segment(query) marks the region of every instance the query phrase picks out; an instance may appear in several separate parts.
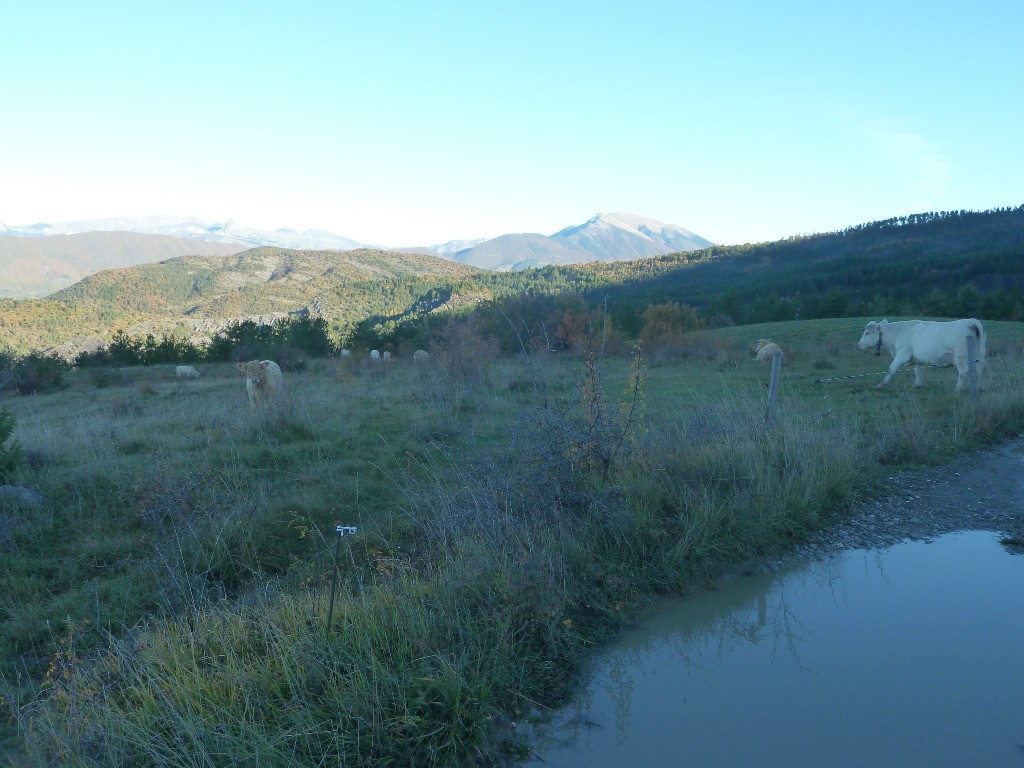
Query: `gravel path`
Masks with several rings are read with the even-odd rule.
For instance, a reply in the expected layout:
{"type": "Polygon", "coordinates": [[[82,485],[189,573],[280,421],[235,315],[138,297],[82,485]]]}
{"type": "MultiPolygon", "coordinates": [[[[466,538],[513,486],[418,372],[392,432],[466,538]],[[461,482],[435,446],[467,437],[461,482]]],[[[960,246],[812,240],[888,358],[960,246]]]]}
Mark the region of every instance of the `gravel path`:
{"type": "Polygon", "coordinates": [[[884,548],[908,539],[928,539],[961,530],[987,530],[1004,534],[1008,541],[1003,543],[1012,551],[1024,554],[1024,434],[1015,440],[996,448],[961,456],[943,466],[897,473],[890,477],[891,493],[884,497],[868,500],[858,504],[850,518],[830,528],[818,532],[786,558],[769,560],[764,565],[775,570],[789,560],[815,560],[840,550],[884,548]]]}

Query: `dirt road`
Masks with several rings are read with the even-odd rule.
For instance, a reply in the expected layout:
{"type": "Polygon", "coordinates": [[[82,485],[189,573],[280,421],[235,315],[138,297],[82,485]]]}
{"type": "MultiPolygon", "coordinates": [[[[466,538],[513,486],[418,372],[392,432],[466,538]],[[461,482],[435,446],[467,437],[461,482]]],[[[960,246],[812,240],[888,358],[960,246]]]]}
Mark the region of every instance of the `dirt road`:
{"type": "Polygon", "coordinates": [[[989,530],[1005,535],[1004,545],[1013,552],[1024,553],[1024,435],[996,448],[961,456],[943,466],[897,473],[890,477],[891,492],[886,496],[859,503],[848,520],[818,533],[794,552],[793,557],[799,559],[816,559],[839,549],[886,547],[907,539],[928,539],[959,530],[989,530]]]}

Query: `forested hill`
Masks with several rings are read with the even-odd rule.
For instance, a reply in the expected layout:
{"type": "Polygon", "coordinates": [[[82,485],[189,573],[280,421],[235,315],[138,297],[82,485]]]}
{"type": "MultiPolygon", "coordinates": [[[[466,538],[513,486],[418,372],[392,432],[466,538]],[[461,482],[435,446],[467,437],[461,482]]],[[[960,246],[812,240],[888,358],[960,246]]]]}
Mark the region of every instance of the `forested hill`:
{"type": "Polygon", "coordinates": [[[884,314],[957,315],[973,314],[998,319],[1024,319],[1020,296],[1024,285],[1024,210],[1023,206],[983,212],[930,213],[854,226],[840,232],[792,238],[769,243],[719,247],[628,262],[545,268],[521,278],[550,288],[559,283],[615,300],[621,317],[642,312],[650,303],[671,300],[694,306],[720,322],[745,323],[808,317],[884,314]]]}
{"type": "Polygon", "coordinates": [[[699,280],[700,290],[694,300],[703,303],[728,288],[748,298],[773,292],[781,296],[821,293],[833,289],[845,290],[852,300],[869,298],[875,294],[912,299],[933,290],[955,291],[969,284],[979,291],[1022,286],[1024,276],[1024,207],[999,211],[926,214],[851,227],[841,232],[797,238],[758,245],[731,247],[726,254],[715,248],[701,254],[706,258],[692,277],[699,280]]]}
{"type": "Polygon", "coordinates": [[[229,321],[256,316],[282,316],[308,307],[314,301],[338,333],[368,315],[384,312],[390,314],[421,305],[422,297],[438,294],[438,288],[478,274],[478,269],[433,256],[366,249],[351,251],[304,251],[262,246],[231,256],[187,256],[158,263],[101,271],[44,299],[20,300],[0,299],[0,341],[20,352],[60,345],[75,339],[107,339],[118,328],[134,335],[147,333],[206,336],[229,321]]]}
{"type": "Polygon", "coordinates": [[[479,270],[434,256],[368,249],[348,251],[313,251],[260,246],[229,257],[190,256],[118,270],[105,270],[51,296],[54,301],[73,305],[95,305],[127,313],[176,315],[202,318],[287,312],[302,307],[314,297],[344,296],[345,289],[353,284],[380,283],[393,279],[414,280],[418,278],[451,281],[476,274],[479,270]]]}

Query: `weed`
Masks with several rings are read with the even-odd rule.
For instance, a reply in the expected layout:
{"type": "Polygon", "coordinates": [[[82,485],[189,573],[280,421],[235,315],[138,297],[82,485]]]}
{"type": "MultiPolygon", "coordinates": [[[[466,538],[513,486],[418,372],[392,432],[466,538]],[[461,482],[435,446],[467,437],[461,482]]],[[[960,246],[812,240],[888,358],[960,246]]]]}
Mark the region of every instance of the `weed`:
{"type": "Polygon", "coordinates": [[[5,549],[7,545],[14,537],[15,532],[19,524],[19,518],[15,515],[4,512],[0,512],[0,550],[5,549]]]}

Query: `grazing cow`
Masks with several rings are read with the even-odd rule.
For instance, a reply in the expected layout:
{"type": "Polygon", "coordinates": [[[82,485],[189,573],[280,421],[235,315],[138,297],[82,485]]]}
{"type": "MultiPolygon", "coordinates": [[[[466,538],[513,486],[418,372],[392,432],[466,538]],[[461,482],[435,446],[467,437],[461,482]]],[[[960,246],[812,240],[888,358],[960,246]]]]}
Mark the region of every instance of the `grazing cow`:
{"type": "Polygon", "coordinates": [[[340,356],[343,358],[351,358],[352,354],[350,350],[348,349],[342,349],[340,352],[340,356]]]}
{"type": "Polygon", "coordinates": [[[759,362],[771,363],[775,354],[782,351],[780,347],[775,343],[769,340],[763,339],[759,339],[756,344],[756,360],[759,362]]]}
{"type": "Polygon", "coordinates": [[[375,362],[379,362],[381,358],[380,352],[375,349],[370,351],[370,356],[371,360],[375,362]]]}
{"type": "Polygon", "coordinates": [[[890,323],[886,320],[868,322],[857,346],[860,350],[874,349],[876,356],[880,355],[883,347],[894,357],[887,374],[878,387],[885,386],[899,368],[910,363],[915,366],[915,387],[922,387],[922,369],[924,365],[940,367],[956,366],[958,373],[955,391],[962,391],[968,372],[967,336],[972,335],[975,340],[975,362],[979,383],[985,364],[985,332],[980,321],[973,319],[962,319],[946,322],[913,320],[890,323]]]}
{"type": "Polygon", "coordinates": [[[414,352],[413,358],[414,364],[424,363],[429,360],[429,355],[427,351],[419,349],[414,352]]]}
{"type": "Polygon", "coordinates": [[[198,378],[200,373],[192,366],[180,366],[176,366],[176,378],[198,378]]]}
{"type": "Polygon", "coordinates": [[[269,360],[259,361],[254,360],[247,363],[238,363],[238,368],[246,374],[246,389],[250,404],[254,408],[260,405],[268,405],[283,392],[283,378],[281,370],[277,363],[269,360]]]}
{"type": "Polygon", "coordinates": [[[382,360],[385,364],[391,360],[391,353],[388,351],[384,351],[382,354],[382,360]]]}

